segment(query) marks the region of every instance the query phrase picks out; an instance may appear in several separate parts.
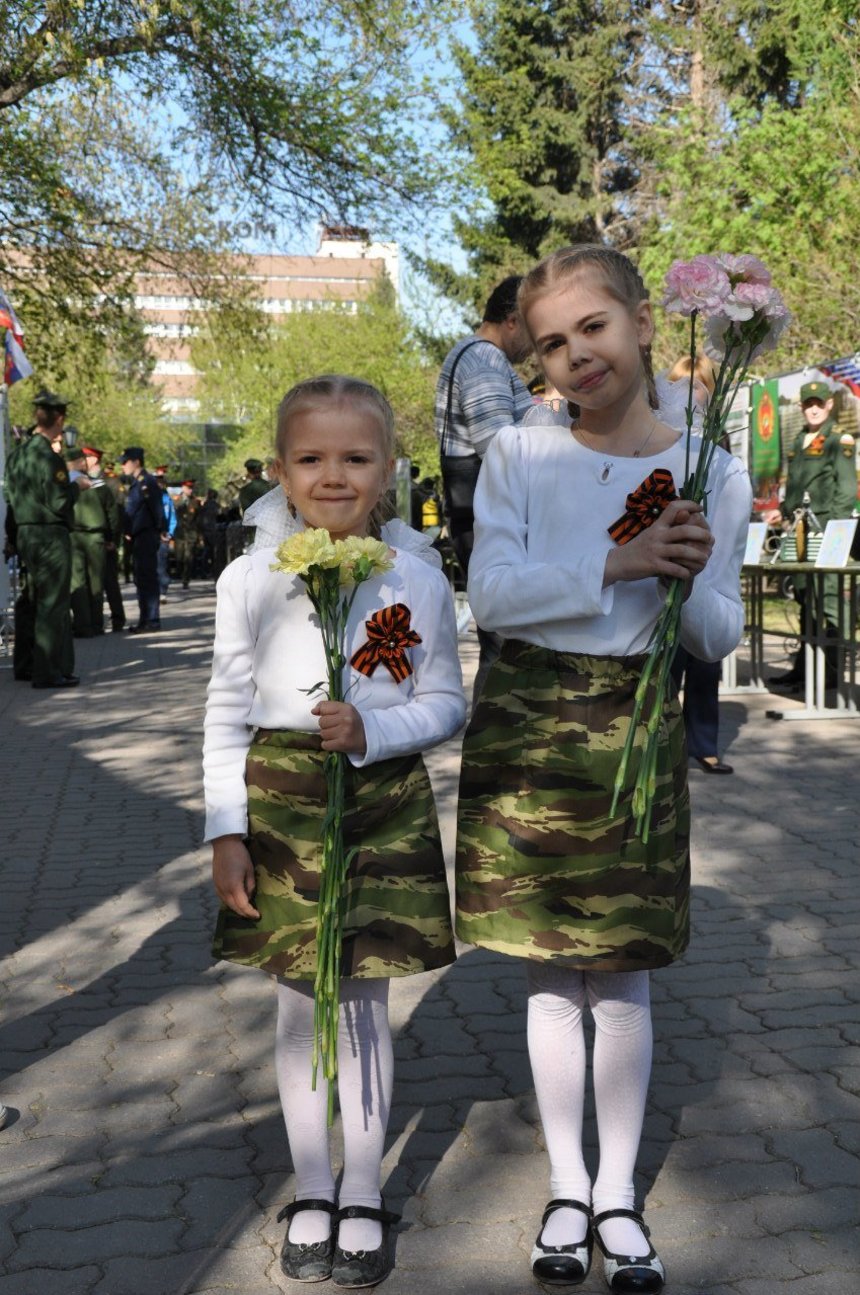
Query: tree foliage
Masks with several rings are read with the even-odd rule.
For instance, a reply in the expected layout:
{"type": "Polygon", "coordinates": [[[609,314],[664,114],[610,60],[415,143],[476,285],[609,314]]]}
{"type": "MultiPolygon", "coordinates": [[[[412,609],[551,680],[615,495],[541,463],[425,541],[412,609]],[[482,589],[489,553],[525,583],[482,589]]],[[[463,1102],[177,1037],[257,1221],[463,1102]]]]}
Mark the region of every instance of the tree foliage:
{"type": "Polygon", "coordinates": [[[346,373],[369,381],[384,393],[394,409],[400,451],[419,464],[423,474],[438,474],[438,451],[433,429],[433,402],[437,366],[427,363],[385,280],[379,290],[353,312],[334,301],[319,303],[323,308],[292,313],[250,338],[217,313],[210,317],[207,333],[194,340],[193,361],[204,375],[201,381],[201,418],[243,427],[212,474],[216,485],[238,470],[246,457],[272,457],[277,406],[288,389],[297,382],[325,372],[346,373]]]}
{"type": "Polygon", "coordinates": [[[142,357],[138,322],[131,315],[133,273],[154,261],[190,279],[194,295],[223,297],[228,288],[217,276],[218,222],[233,213],[269,223],[320,217],[354,222],[427,192],[435,180],[422,146],[412,135],[404,108],[420,89],[405,73],[407,51],[419,35],[426,40],[446,8],[419,0],[147,0],[4,0],[0,15],[0,277],[19,309],[41,377],[59,378],[100,350],[121,365],[142,357]],[[54,318],[78,328],[74,359],[53,345],[54,318]]]}
{"type": "MultiPolygon", "coordinates": [[[[448,113],[449,129],[463,155],[473,192],[468,216],[456,226],[470,265],[466,276],[448,278],[448,288],[462,299],[481,300],[491,281],[526,267],[547,251],[566,242],[597,238],[632,252],[655,291],[672,259],[720,249],[755,253],[767,260],[796,317],[773,364],[787,366],[857,349],[860,309],[855,268],[860,258],[860,5],[850,0],[654,0],[650,3],[474,0],[475,48],[457,51],[463,78],[460,105],[448,113]]],[[[687,343],[671,326],[660,341],[660,358],[673,358],[687,343]]]]}
{"type": "MultiPolygon", "coordinates": [[[[463,85],[460,105],[443,113],[454,144],[467,160],[465,175],[473,190],[464,215],[454,219],[454,229],[469,258],[469,274],[446,285],[465,300],[481,304],[495,283],[510,273],[518,272],[551,249],[571,241],[626,240],[625,195],[636,185],[637,173],[629,127],[622,117],[625,99],[641,76],[642,16],[648,5],[635,0],[470,0],[476,48],[462,41],[453,48],[463,85]]],[[[444,281],[443,267],[432,265],[437,280],[444,281]]]]}
{"type": "MultiPolygon", "coordinates": [[[[126,445],[144,446],[149,464],[165,463],[169,465],[180,459],[183,445],[190,445],[198,435],[195,428],[172,422],[165,416],[159,392],[142,378],[133,374],[119,372],[103,357],[88,366],[79,368],[67,375],[59,391],[70,403],[66,421],[78,429],[78,444],[92,444],[105,451],[108,458],[116,460],[126,445]]],[[[33,424],[32,400],[36,389],[32,381],[16,383],[9,391],[9,410],[12,423],[22,428],[33,424]]]]}
{"type": "MultiPolygon", "coordinates": [[[[642,144],[651,185],[651,217],[642,223],[640,264],[647,277],[656,284],[674,257],[721,249],[753,252],[766,261],[795,316],[770,367],[791,368],[856,350],[860,325],[860,302],[855,269],[860,253],[860,58],[857,23],[860,6],[840,0],[783,0],[767,6],[748,1],[728,7],[704,6],[697,35],[706,75],[704,100],[683,102],[673,116],[657,120],[642,144]],[[725,38],[726,17],[736,24],[734,45],[725,38]]],[[[661,347],[665,358],[683,346],[680,335],[671,330],[661,347]]]]}

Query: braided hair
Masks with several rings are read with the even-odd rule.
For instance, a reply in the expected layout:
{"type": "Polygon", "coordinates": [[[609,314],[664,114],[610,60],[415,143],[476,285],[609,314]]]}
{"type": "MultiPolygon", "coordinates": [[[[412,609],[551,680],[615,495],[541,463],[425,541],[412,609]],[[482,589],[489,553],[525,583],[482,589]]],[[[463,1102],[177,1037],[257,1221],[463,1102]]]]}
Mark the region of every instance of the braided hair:
{"type": "MultiPolygon", "coordinates": [[[[377,388],[365,380],[338,374],[324,374],[298,383],[285,394],[278,408],[275,439],[275,448],[279,461],[284,462],[289,422],[296,413],[328,406],[334,409],[347,404],[364,406],[378,422],[383,455],[386,462],[394,457],[396,441],[394,415],[388,400],[377,388]]],[[[373,538],[380,538],[381,527],[393,514],[390,500],[384,495],[370,513],[368,529],[373,538]]],[[[288,499],[289,510],[295,517],[295,509],[288,499]]]]}
{"type": "MultiPolygon", "coordinates": [[[[633,312],[642,301],[649,301],[649,293],[637,268],[629,258],[616,250],[600,244],[577,244],[551,253],[523,277],[518,294],[518,309],[525,323],[528,307],[541,296],[556,289],[582,269],[592,264],[602,271],[607,292],[633,312]]],[[[649,404],[655,411],[659,406],[650,345],[640,346],[640,351],[649,404]]],[[[578,408],[569,401],[569,407],[572,418],[578,416],[578,408]]]]}

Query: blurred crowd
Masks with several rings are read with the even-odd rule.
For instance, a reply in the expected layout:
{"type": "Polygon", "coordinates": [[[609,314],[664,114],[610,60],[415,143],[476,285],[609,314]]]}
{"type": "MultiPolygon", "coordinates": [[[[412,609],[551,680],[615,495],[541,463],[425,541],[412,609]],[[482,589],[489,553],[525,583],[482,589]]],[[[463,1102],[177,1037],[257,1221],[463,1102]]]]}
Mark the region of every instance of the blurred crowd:
{"type": "Polygon", "coordinates": [[[18,435],[6,465],[4,558],[8,565],[14,600],[14,677],[37,688],[75,687],[79,680],[74,668],[74,638],[90,638],[108,631],[142,634],[161,630],[161,608],[174,585],[187,591],[194,580],[213,581],[246,544],[249,531],[241,524],[244,511],[273,485],[259,459],[246,460],[244,480],[226,507],[214,488],[198,494],[194,478],[171,481],[166,464],[148,468],[144,448],[130,445],[115,463],[98,446],[81,440],[78,430],[67,421],[68,401],[56,393],[41,391],[34,400],[35,424],[18,435]],[[136,621],[128,624],[121,586],[133,582],[139,610],[136,621]]]}

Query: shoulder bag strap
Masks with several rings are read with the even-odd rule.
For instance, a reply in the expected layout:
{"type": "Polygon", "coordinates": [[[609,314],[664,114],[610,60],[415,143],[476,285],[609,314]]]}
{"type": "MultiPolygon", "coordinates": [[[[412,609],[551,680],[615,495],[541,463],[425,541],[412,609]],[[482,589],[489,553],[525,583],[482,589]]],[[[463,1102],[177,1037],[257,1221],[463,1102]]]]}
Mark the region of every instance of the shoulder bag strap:
{"type": "Polygon", "coordinates": [[[481,343],[493,345],[485,339],[477,337],[464,345],[453,361],[449,376],[445,415],[440,446],[440,453],[445,456],[449,429],[451,421],[453,398],[453,389],[455,373],[460,360],[465,353],[474,346],[481,343]]]}

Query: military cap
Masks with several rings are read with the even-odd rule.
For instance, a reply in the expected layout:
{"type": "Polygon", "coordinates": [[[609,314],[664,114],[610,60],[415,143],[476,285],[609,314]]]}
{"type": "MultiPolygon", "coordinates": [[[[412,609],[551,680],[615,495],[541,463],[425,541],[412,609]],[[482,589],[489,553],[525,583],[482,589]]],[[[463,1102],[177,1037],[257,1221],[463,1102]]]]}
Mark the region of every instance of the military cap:
{"type": "Polygon", "coordinates": [[[81,446],[83,455],[94,457],[100,460],[105,452],[100,449],[87,445],[81,446]]]}
{"type": "Polygon", "coordinates": [[[264,466],[261,460],[254,458],[250,458],[244,462],[244,466],[247,471],[262,471],[264,466]]]}
{"type": "Polygon", "coordinates": [[[195,484],[195,479],[188,479],[181,482],[181,487],[189,487],[193,488],[195,484]]]}
{"type": "Polygon", "coordinates": [[[802,385],[800,391],[800,403],[803,404],[812,400],[819,400],[824,402],[833,396],[833,392],[827,383],[820,380],[816,380],[802,385]]]}
{"type": "Polygon", "coordinates": [[[167,471],[167,465],[159,465],[152,470],[155,475],[166,475],[167,471]]]}
{"type": "Polygon", "coordinates": [[[84,458],[84,449],[74,446],[64,449],[64,457],[67,462],[72,462],[84,458]]]}
{"type": "Polygon", "coordinates": [[[120,462],[124,463],[129,460],[134,460],[143,463],[145,458],[143,448],[135,446],[130,446],[125,449],[120,457],[120,462]]]}
{"type": "Polygon", "coordinates": [[[33,398],[33,406],[49,409],[55,409],[61,411],[65,411],[68,407],[69,401],[60,395],[56,393],[43,389],[33,398]]]}

